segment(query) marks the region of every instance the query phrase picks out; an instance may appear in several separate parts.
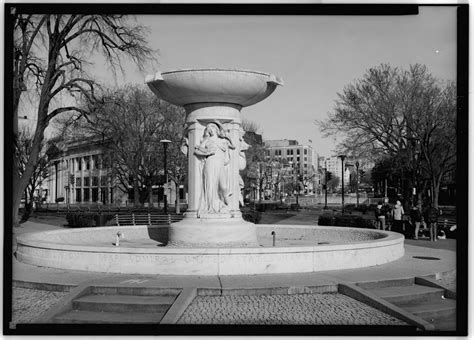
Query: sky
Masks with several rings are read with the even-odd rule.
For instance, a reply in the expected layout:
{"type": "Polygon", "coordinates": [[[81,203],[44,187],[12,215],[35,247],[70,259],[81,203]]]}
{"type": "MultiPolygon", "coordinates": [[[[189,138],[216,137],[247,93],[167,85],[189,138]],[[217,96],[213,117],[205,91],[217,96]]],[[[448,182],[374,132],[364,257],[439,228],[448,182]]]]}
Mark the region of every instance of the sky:
{"type": "Polygon", "coordinates": [[[311,144],[319,155],[331,156],[339,138],[323,138],[314,120],[324,120],[334,107],[338,92],[342,92],[344,86],[362,77],[368,68],[385,63],[406,69],[413,63],[423,63],[434,76],[443,80],[454,80],[456,76],[456,13],[454,7],[420,7],[420,15],[392,16],[230,16],[159,15],[137,16],[136,20],[150,29],[149,41],[152,47],[158,50],[158,68],[139,72],[133,65],[127,66],[125,75],[115,80],[102,69],[98,69],[98,74],[103,81],[116,81],[119,85],[125,83],[143,84],[147,74],[178,69],[207,67],[249,69],[274,74],[284,79],[284,87],[278,87],[272,95],[260,103],[242,109],[242,117],[256,122],[260,127],[264,139],[296,139],[302,144],[311,144]]]}
{"type": "Polygon", "coordinates": [[[102,63],[96,62],[93,73],[101,81],[112,86],[130,83],[144,85],[145,76],[160,71],[194,68],[223,68],[246,69],[275,74],[284,80],[284,86],[278,87],[271,96],[259,103],[242,109],[242,117],[257,123],[265,140],[274,139],[296,139],[301,144],[310,144],[320,156],[331,156],[340,137],[324,139],[314,120],[324,120],[334,108],[338,93],[348,84],[362,78],[367,69],[385,63],[406,69],[410,64],[423,63],[434,76],[443,80],[454,80],[456,75],[456,7],[421,7],[419,15],[395,16],[284,16],[158,15],[135,16],[135,20],[149,29],[149,40],[151,47],[157,50],[158,67],[140,71],[131,63],[125,63],[125,73],[114,78],[102,63]]]}

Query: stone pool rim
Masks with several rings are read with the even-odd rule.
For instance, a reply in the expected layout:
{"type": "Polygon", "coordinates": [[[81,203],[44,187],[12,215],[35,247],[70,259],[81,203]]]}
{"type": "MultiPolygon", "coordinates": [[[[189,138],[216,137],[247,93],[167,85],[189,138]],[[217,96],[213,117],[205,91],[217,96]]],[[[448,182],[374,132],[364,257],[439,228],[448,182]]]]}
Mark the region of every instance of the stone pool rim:
{"type": "MultiPolygon", "coordinates": [[[[315,244],[310,246],[281,246],[237,247],[233,248],[215,247],[190,248],[180,247],[140,247],[112,246],[113,241],[111,237],[110,246],[93,246],[78,244],[56,243],[43,239],[67,233],[71,236],[76,233],[111,231],[111,236],[121,230],[127,236],[127,230],[143,231],[142,229],[148,230],[151,226],[143,225],[141,226],[101,227],[59,230],[28,233],[17,236],[17,258],[24,263],[40,266],[73,270],[86,270],[96,272],[138,274],[189,275],[232,275],[310,272],[326,270],[358,268],[383,264],[399,259],[404,255],[404,236],[394,232],[359,228],[341,227],[278,225],[256,225],[257,229],[277,230],[282,229],[327,229],[345,232],[356,231],[360,233],[381,234],[382,238],[344,243],[315,244]]],[[[155,228],[166,228],[160,225],[155,228]]]]}

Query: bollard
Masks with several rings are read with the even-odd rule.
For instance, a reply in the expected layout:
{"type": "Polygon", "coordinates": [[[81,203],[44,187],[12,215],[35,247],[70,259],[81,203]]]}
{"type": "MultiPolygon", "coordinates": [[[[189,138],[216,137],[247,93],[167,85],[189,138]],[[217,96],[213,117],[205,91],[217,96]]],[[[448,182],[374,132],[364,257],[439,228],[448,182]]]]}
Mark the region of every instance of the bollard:
{"type": "Polygon", "coordinates": [[[273,237],[273,246],[275,246],[276,240],[276,235],[275,231],[272,231],[271,234],[273,237]]]}

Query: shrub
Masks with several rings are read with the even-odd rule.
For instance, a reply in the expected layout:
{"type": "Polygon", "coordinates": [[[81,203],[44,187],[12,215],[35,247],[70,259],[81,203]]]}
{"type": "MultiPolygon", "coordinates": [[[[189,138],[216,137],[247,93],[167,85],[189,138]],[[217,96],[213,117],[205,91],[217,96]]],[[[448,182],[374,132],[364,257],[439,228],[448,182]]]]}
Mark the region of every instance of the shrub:
{"type": "Polygon", "coordinates": [[[114,214],[100,214],[84,212],[70,212],[66,214],[66,218],[68,222],[68,226],[74,228],[92,227],[99,226],[104,226],[108,224],[106,223],[114,218],[114,214]]]}
{"type": "Polygon", "coordinates": [[[354,204],[348,204],[344,206],[347,211],[355,211],[362,212],[364,215],[367,211],[371,210],[371,207],[369,205],[365,204],[359,204],[359,206],[357,206],[354,204]]]}
{"type": "Polygon", "coordinates": [[[369,219],[365,219],[360,216],[346,215],[320,215],[318,221],[318,225],[329,226],[344,226],[358,228],[368,228],[370,229],[375,227],[373,220],[369,219]]]}
{"type": "Polygon", "coordinates": [[[56,198],[55,202],[56,200],[56,203],[63,202],[64,202],[65,198],[63,197],[60,197],[56,198]]]}
{"type": "Polygon", "coordinates": [[[241,207],[242,217],[245,221],[257,224],[260,221],[261,217],[261,213],[258,211],[249,207],[241,207]]]}

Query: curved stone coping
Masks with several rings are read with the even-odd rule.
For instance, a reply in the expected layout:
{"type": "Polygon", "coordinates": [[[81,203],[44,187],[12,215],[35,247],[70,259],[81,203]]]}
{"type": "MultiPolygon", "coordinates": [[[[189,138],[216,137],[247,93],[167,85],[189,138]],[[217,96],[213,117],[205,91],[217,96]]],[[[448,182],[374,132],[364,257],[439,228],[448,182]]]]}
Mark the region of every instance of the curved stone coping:
{"type": "MultiPolygon", "coordinates": [[[[242,275],[313,272],[341,269],[351,269],[379,265],[399,259],[404,255],[403,235],[385,231],[376,231],[384,237],[373,240],[350,243],[326,244],[307,246],[262,247],[242,248],[213,248],[145,247],[139,248],[76,244],[54,243],[62,237],[80,236],[81,232],[95,241],[105,238],[112,244],[111,238],[119,230],[130,238],[131,236],[142,237],[152,228],[145,226],[86,228],[75,230],[50,231],[20,235],[17,239],[17,259],[22,262],[33,265],[70,270],[113,273],[163,275],[242,275]],[[93,236],[86,234],[93,232],[93,236]]],[[[364,230],[355,228],[340,228],[347,232],[364,230]]],[[[296,227],[300,228],[315,228],[313,227],[296,227]]],[[[319,227],[324,229],[333,227],[319,227]]],[[[374,230],[367,230],[369,234],[374,230]]],[[[292,228],[290,226],[279,228],[292,228]]]]}
{"type": "MultiPolygon", "coordinates": [[[[273,230],[290,229],[309,229],[316,230],[320,229],[335,230],[345,233],[353,231],[358,232],[365,232],[379,237],[373,239],[349,243],[318,244],[311,246],[239,247],[233,248],[211,247],[194,248],[180,247],[161,247],[157,246],[151,247],[133,248],[122,245],[118,247],[112,245],[118,231],[124,234],[126,240],[133,240],[130,235],[136,236],[135,239],[142,237],[148,237],[149,226],[141,225],[137,226],[102,227],[47,231],[21,234],[17,238],[18,244],[32,247],[91,252],[132,253],[169,254],[253,254],[289,252],[327,251],[331,250],[360,249],[370,247],[381,247],[396,244],[404,240],[403,235],[388,231],[342,227],[335,227],[281,226],[259,225],[256,229],[269,229],[273,230]],[[91,245],[74,243],[59,243],[65,238],[70,239],[79,234],[86,234],[86,239],[92,240],[88,232],[94,232],[94,242],[110,242],[110,246],[91,245]]],[[[165,229],[168,227],[157,226],[150,229],[165,229]]]]}

